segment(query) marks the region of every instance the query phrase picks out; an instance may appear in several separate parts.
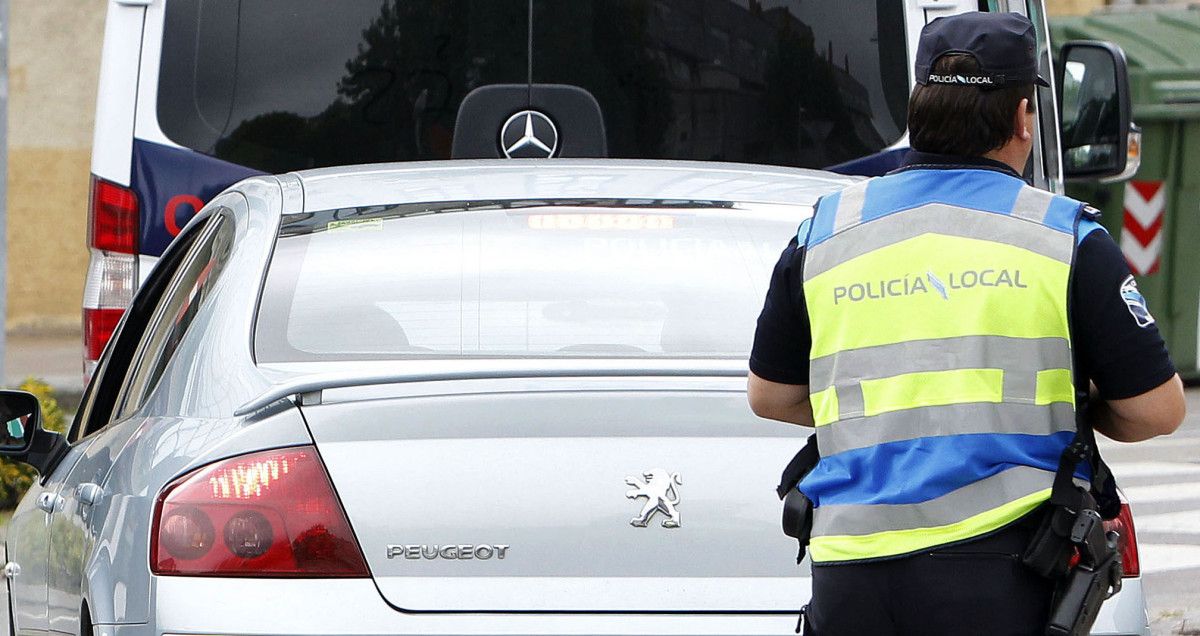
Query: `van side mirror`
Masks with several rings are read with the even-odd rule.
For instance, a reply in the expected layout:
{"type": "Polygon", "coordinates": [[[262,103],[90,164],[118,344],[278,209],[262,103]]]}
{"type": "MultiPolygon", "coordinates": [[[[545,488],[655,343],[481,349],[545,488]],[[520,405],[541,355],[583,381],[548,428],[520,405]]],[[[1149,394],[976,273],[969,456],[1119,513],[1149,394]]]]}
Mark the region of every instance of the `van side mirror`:
{"type": "Polygon", "coordinates": [[[40,404],[36,396],[24,391],[0,390],[0,455],[32,465],[40,474],[46,474],[67,446],[66,440],[61,434],[43,429],[40,404]]]}
{"type": "Polygon", "coordinates": [[[1131,100],[1125,56],[1120,47],[1109,42],[1089,41],[1070,41],[1063,45],[1057,70],[1062,128],[1063,169],[1065,177],[1071,179],[1098,179],[1122,175],[1128,168],[1131,137],[1137,134],[1131,122],[1131,100]]]}

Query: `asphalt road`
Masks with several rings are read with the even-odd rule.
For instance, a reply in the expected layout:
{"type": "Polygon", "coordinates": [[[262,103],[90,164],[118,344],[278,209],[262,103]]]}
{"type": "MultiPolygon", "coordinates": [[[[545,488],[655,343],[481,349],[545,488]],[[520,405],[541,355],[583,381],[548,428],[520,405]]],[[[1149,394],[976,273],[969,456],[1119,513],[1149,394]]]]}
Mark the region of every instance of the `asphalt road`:
{"type": "Polygon", "coordinates": [[[1172,436],[1131,444],[1102,441],[1101,452],[1111,467],[1132,509],[1152,628],[1155,635],[1200,635],[1200,388],[1188,389],[1188,416],[1181,428],[1172,436]]]}

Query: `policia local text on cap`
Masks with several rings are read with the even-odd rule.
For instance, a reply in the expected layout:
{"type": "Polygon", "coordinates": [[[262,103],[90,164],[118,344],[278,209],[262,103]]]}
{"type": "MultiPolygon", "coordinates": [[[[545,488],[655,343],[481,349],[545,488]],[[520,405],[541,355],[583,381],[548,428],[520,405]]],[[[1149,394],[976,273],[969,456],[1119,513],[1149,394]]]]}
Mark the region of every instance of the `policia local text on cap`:
{"type": "Polygon", "coordinates": [[[816,428],[820,459],[800,480],[797,491],[811,502],[812,595],[803,629],[818,636],[1085,633],[1100,600],[1119,584],[1119,558],[1098,522],[1117,513],[1114,483],[1094,449],[1093,430],[1120,441],[1136,441],[1175,431],[1185,414],[1182,387],[1155,325],[1134,308],[1136,289],[1119,249],[1082,203],[1029,186],[1021,177],[1033,145],[1035,85],[1046,85],[1037,74],[1034,28],[1027,18],[1011,13],[969,13],[934,20],[922,30],[908,117],[911,151],[902,169],[822,198],[776,266],[756,333],[750,362],[749,401],[756,415],[816,428]],[[1068,559],[1078,549],[1084,559],[1068,574],[1068,559]]]}

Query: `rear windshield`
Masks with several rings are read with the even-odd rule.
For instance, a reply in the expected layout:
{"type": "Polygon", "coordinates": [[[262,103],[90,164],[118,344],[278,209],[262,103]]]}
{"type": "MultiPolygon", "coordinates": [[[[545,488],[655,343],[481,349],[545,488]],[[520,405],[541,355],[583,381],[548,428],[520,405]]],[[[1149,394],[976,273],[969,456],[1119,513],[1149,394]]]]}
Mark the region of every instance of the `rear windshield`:
{"type": "Polygon", "coordinates": [[[459,105],[468,92],[483,85],[533,82],[581,86],[597,99],[605,120],[609,156],[624,158],[719,160],[820,168],[876,152],[895,142],[903,132],[908,83],[903,6],[898,0],[391,0],[171,0],[167,3],[157,104],[160,127],[177,144],[267,173],[353,163],[449,159],[459,105]]]}
{"type": "Polygon", "coordinates": [[[254,340],[258,362],[481,356],[638,357],[747,357],[755,323],[780,246],[780,237],[795,229],[806,208],[706,202],[521,202],[427,204],[345,209],[285,216],[265,283],[254,340]]]}

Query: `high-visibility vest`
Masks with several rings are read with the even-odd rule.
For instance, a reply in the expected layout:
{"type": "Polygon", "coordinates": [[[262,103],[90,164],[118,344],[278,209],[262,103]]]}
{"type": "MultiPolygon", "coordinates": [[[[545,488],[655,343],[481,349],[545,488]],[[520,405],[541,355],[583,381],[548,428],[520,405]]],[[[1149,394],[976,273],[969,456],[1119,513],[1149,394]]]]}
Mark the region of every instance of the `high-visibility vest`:
{"type": "Polygon", "coordinates": [[[801,226],[799,241],[804,245],[803,286],[811,327],[810,390],[821,460],[798,487],[815,504],[810,554],[815,563],[895,557],[979,537],[1007,526],[1047,501],[1060,456],[1076,432],[1075,393],[1068,313],[1068,283],[1082,221],[1087,232],[1099,225],[1085,217],[1082,203],[1031,187],[1015,177],[986,169],[914,169],[857,183],[820,201],[812,218],[801,226]]]}

